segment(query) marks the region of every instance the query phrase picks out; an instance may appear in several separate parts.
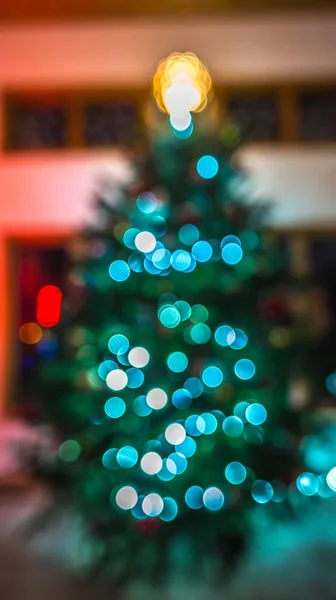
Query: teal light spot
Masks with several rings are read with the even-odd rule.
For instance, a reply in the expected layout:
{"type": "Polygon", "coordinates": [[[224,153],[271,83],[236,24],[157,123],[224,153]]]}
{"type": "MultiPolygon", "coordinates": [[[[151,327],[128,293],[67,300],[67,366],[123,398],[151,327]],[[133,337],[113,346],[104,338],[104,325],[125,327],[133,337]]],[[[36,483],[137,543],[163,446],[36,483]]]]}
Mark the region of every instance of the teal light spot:
{"type": "Polygon", "coordinates": [[[234,438],[237,437],[243,433],[244,427],[243,422],[238,417],[234,416],[230,416],[226,418],[225,419],[222,426],[224,433],[230,437],[234,438]]]}
{"type": "Polygon", "coordinates": [[[109,274],[112,279],[117,282],[123,282],[129,278],[130,274],[130,268],[128,264],[124,261],[122,260],[117,260],[112,263],[109,268],[109,274]]]}
{"type": "Polygon", "coordinates": [[[252,486],[251,494],[253,498],[256,502],[260,504],[264,504],[268,502],[272,499],[273,495],[273,489],[270,483],[266,481],[262,480],[256,480],[252,486]]]}
{"type": "Polygon", "coordinates": [[[227,465],[225,472],[225,476],[229,483],[235,485],[239,485],[245,481],[247,475],[247,471],[245,467],[239,462],[232,462],[227,465]]]}
{"type": "Polygon", "coordinates": [[[211,330],[209,326],[203,323],[198,323],[192,327],[190,331],[190,336],[193,342],[197,344],[204,344],[208,342],[210,340],[211,336],[211,330]]]}
{"type": "Polygon", "coordinates": [[[179,231],[179,238],[182,243],[186,245],[191,246],[198,241],[199,237],[200,234],[198,229],[195,225],[191,224],[186,224],[181,227],[179,231]]]}
{"type": "Polygon", "coordinates": [[[210,179],[214,177],[218,172],[219,167],[218,162],[213,156],[209,155],[204,155],[198,160],[197,165],[197,171],[200,176],[205,179],[210,179]]]}
{"type": "Polygon", "coordinates": [[[223,374],[221,370],[217,367],[215,366],[208,366],[210,367],[206,367],[202,373],[202,379],[204,384],[211,388],[218,387],[223,381],[223,374]]]}
{"type": "Polygon", "coordinates": [[[172,371],[176,373],[180,373],[187,369],[188,365],[188,359],[186,355],[184,353],[180,352],[172,352],[174,353],[170,354],[167,360],[168,368],[172,371]]]}
{"type": "Polygon", "coordinates": [[[243,252],[240,245],[239,245],[235,243],[229,243],[224,246],[222,250],[222,257],[224,261],[225,262],[230,265],[234,265],[239,263],[241,260],[243,256],[243,252]]]}
{"type": "Polygon", "coordinates": [[[112,397],[105,403],[104,410],[107,416],[114,419],[119,418],[124,414],[126,409],[126,405],[124,401],[119,397],[112,397]]]}
{"type": "Polygon", "coordinates": [[[199,509],[203,507],[203,498],[204,490],[199,486],[194,486],[190,487],[187,491],[185,495],[185,501],[188,507],[194,510],[195,510],[199,509]]]}
{"type": "Polygon", "coordinates": [[[138,460],[138,453],[134,447],[130,446],[124,446],[118,451],[117,456],[117,461],[120,466],[124,468],[130,468],[134,466],[137,462],[138,460]]]}
{"type": "Polygon", "coordinates": [[[111,353],[116,354],[121,351],[123,353],[127,352],[127,351],[129,347],[129,341],[126,336],[125,336],[121,334],[116,334],[110,338],[108,345],[108,347],[111,353]]]}
{"type": "Polygon", "coordinates": [[[220,489],[215,487],[209,487],[204,493],[203,498],[203,502],[206,508],[212,511],[216,511],[221,509],[224,504],[224,496],[220,489]]]}
{"type": "Polygon", "coordinates": [[[236,376],[242,380],[246,380],[250,379],[255,375],[256,369],[254,364],[251,360],[247,359],[240,359],[242,360],[237,361],[234,367],[234,371],[236,376]]]}

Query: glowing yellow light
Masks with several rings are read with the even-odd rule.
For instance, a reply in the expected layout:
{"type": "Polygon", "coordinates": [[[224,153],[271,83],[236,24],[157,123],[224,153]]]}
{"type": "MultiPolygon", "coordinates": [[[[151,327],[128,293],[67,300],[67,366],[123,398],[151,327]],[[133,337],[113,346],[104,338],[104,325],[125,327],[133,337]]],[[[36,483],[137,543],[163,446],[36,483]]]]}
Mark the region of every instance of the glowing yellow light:
{"type": "Polygon", "coordinates": [[[182,117],[191,112],[199,112],[204,109],[207,103],[212,84],[212,81],[208,69],[195,54],[189,52],[185,53],[173,53],[164,60],[160,62],[153,80],[153,94],[158,105],[161,110],[175,117],[182,117]]]}
{"type": "Polygon", "coordinates": [[[19,338],[23,343],[31,345],[36,344],[41,340],[42,336],[42,329],[38,324],[31,322],[32,323],[27,323],[21,326],[19,330],[19,338]]]}

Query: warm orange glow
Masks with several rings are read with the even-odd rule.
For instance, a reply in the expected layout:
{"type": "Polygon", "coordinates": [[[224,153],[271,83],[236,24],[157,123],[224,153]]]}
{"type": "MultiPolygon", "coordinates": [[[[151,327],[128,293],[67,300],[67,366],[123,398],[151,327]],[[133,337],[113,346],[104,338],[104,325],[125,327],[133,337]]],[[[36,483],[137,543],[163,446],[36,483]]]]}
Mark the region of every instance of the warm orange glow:
{"type": "Polygon", "coordinates": [[[160,63],[153,80],[153,94],[160,109],[174,116],[180,113],[182,115],[192,112],[199,112],[205,108],[212,85],[212,81],[208,70],[205,64],[194,54],[190,52],[184,53],[173,53],[160,63]]]}
{"type": "Polygon", "coordinates": [[[37,343],[41,340],[42,336],[42,329],[38,324],[31,322],[32,323],[27,323],[21,326],[19,330],[19,338],[23,343],[32,345],[37,343]]]}

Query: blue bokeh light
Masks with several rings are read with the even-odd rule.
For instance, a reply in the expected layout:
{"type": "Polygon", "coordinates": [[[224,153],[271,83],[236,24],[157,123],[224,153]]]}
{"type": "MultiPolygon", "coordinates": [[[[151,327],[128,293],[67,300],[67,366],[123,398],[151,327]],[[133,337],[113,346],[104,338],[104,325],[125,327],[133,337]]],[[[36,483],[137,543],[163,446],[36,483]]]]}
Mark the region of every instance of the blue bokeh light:
{"type": "Polygon", "coordinates": [[[178,513],[178,506],[176,502],[173,498],[169,497],[164,497],[163,500],[164,506],[159,518],[165,522],[168,522],[173,521],[176,517],[178,513]]]}
{"type": "Polygon", "coordinates": [[[225,419],[222,426],[224,433],[230,437],[237,437],[242,434],[244,429],[244,425],[241,419],[235,416],[230,416],[226,418],[225,419]]]}
{"type": "Polygon", "coordinates": [[[234,265],[238,264],[241,260],[243,256],[243,252],[240,245],[239,245],[235,243],[230,243],[226,245],[225,245],[222,250],[222,257],[224,261],[225,262],[230,265],[234,265]]]}
{"type": "Polygon", "coordinates": [[[196,398],[200,396],[203,392],[203,385],[200,379],[194,377],[190,377],[192,378],[187,379],[184,384],[183,386],[185,390],[187,390],[190,394],[192,398],[196,398]]]}
{"type": "Polygon", "coordinates": [[[186,224],[181,227],[178,234],[179,238],[182,243],[186,245],[191,246],[198,241],[199,237],[199,231],[197,227],[195,225],[191,224],[186,224]]]}
{"type": "Polygon", "coordinates": [[[178,352],[174,352],[169,355],[167,360],[168,368],[172,371],[176,373],[180,373],[186,370],[188,366],[188,359],[186,355],[182,352],[176,351],[178,352]]]}
{"type": "Polygon", "coordinates": [[[182,388],[175,391],[172,396],[172,403],[177,409],[182,410],[188,408],[192,403],[192,397],[191,392],[186,389],[182,389],[182,388]]]}
{"type": "Polygon", "coordinates": [[[118,369],[119,368],[117,364],[113,361],[109,360],[106,360],[101,363],[98,368],[98,374],[101,379],[105,381],[108,374],[110,372],[114,369],[118,369]]]}
{"type": "Polygon", "coordinates": [[[148,518],[146,514],[144,512],[142,507],[145,496],[141,494],[138,498],[136,505],[132,508],[131,512],[134,518],[138,519],[139,520],[143,520],[148,518]]]}
{"type": "Polygon", "coordinates": [[[197,171],[200,176],[205,179],[210,179],[214,177],[218,172],[219,167],[218,162],[213,156],[209,155],[204,155],[198,160],[197,165],[197,171]]]}
{"type": "Polygon", "coordinates": [[[105,468],[111,471],[112,471],[116,470],[120,468],[116,458],[118,453],[118,449],[116,448],[111,448],[105,452],[102,458],[102,463],[105,468]]]}
{"type": "Polygon", "coordinates": [[[109,268],[109,274],[112,279],[117,282],[123,282],[127,280],[130,275],[130,268],[128,264],[124,261],[122,260],[117,260],[112,263],[111,264],[109,268]]]}
{"type": "Polygon", "coordinates": [[[130,468],[134,466],[137,462],[138,460],[138,453],[136,449],[134,447],[130,446],[124,446],[118,451],[117,456],[117,461],[120,466],[124,468],[130,468]]]}
{"type": "Polygon", "coordinates": [[[238,485],[244,482],[246,478],[247,474],[247,469],[239,462],[232,462],[227,465],[225,472],[225,476],[228,482],[234,485],[238,485]]]}
{"type": "Polygon", "coordinates": [[[171,263],[173,268],[178,271],[185,272],[187,271],[191,264],[191,261],[192,257],[189,252],[188,252],[184,250],[178,250],[174,251],[171,257],[171,263]]]}
{"type": "Polygon", "coordinates": [[[106,402],[104,406],[104,410],[107,416],[114,419],[119,418],[125,413],[126,407],[124,400],[119,397],[113,397],[106,401],[106,402]]]}
{"type": "Polygon", "coordinates": [[[177,327],[180,322],[181,318],[179,311],[173,306],[169,305],[159,310],[159,319],[162,324],[167,328],[173,328],[177,327]]]}
{"type": "Polygon", "coordinates": [[[135,241],[136,236],[140,233],[140,230],[135,228],[130,228],[125,232],[123,237],[123,241],[126,246],[131,249],[135,249],[136,248],[135,241]]]}
{"type": "Polygon", "coordinates": [[[224,496],[220,489],[216,487],[211,487],[204,491],[203,498],[203,502],[205,506],[208,510],[215,511],[219,510],[223,507],[224,503],[224,496]]]}
{"type": "Polygon", "coordinates": [[[230,343],[229,344],[232,349],[237,350],[243,349],[247,344],[248,342],[248,337],[246,333],[243,330],[239,329],[235,329],[234,331],[235,335],[234,340],[230,343]]]}
{"type": "Polygon", "coordinates": [[[224,246],[230,243],[232,243],[237,244],[241,246],[241,242],[239,238],[237,236],[233,235],[227,235],[222,239],[220,245],[222,250],[224,247],[224,246]]]}
{"type": "Polygon", "coordinates": [[[273,490],[272,485],[268,482],[264,480],[256,480],[252,486],[251,494],[253,498],[256,502],[260,504],[264,504],[268,502],[272,499],[273,495],[273,490]]]}
{"type": "Polygon", "coordinates": [[[171,454],[170,454],[168,458],[174,462],[176,466],[176,474],[178,475],[184,472],[187,468],[187,460],[184,455],[175,452],[171,454]]]}
{"type": "Polygon", "coordinates": [[[219,327],[218,327],[215,332],[215,339],[218,344],[225,347],[230,345],[234,342],[236,335],[232,327],[231,327],[227,325],[223,325],[219,327]]]}
{"type": "Polygon", "coordinates": [[[193,341],[197,344],[204,344],[208,342],[210,340],[211,336],[211,330],[209,326],[203,323],[197,323],[191,328],[190,332],[190,336],[193,341]]]}
{"type": "Polygon", "coordinates": [[[240,359],[242,360],[237,361],[234,367],[234,371],[236,376],[242,380],[246,380],[250,379],[255,375],[256,369],[254,364],[251,360],[247,359],[240,359]]]}
{"type": "Polygon", "coordinates": [[[162,237],[166,232],[167,228],[167,224],[165,218],[161,216],[153,216],[148,224],[148,231],[157,237],[162,237]]]}
{"type": "Polygon", "coordinates": [[[319,481],[317,476],[312,473],[304,472],[297,477],[296,482],[297,489],[305,496],[313,496],[318,492],[319,488],[319,481]]]}
{"type": "Polygon", "coordinates": [[[187,490],[185,496],[185,501],[188,507],[194,510],[195,510],[199,509],[203,507],[203,498],[204,490],[199,486],[194,485],[187,490]]]}
{"type": "Polygon", "coordinates": [[[138,209],[142,212],[146,214],[150,214],[155,211],[158,202],[156,197],[153,193],[149,192],[144,192],[139,195],[136,202],[138,209]]]}
{"type": "Polygon", "coordinates": [[[160,480],[166,482],[170,481],[174,478],[177,473],[177,467],[175,462],[169,458],[167,459],[163,459],[161,469],[157,475],[160,480]]]}
{"type": "Polygon", "coordinates": [[[133,409],[136,414],[141,417],[145,417],[152,413],[152,408],[147,404],[145,395],[141,395],[134,400],[133,405],[133,409]]]}
{"type": "Polygon", "coordinates": [[[330,394],[335,395],[336,395],[336,373],[332,373],[327,377],[326,382],[326,387],[330,394]]]}
{"type": "Polygon", "coordinates": [[[196,437],[201,435],[204,432],[205,426],[203,419],[200,419],[199,415],[191,415],[186,419],[185,424],[185,428],[187,432],[190,436],[196,437]]]}
{"type": "Polygon", "coordinates": [[[170,267],[171,263],[171,254],[167,249],[161,248],[154,251],[152,258],[153,265],[159,269],[167,269],[170,267]]]}
{"type": "Polygon", "coordinates": [[[260,425],[266,421],[267,416],[267,412],[264,406],[258,403],[251,403],[247,408],[245,413],[247,421],[253,425],[260,425]]]}
{"type": "Polygon", "coordinates": [[[208,242],[204,241],[198,241],[193,245],[192,249],[192,253],[195,259],[199,262],[205,262],[209,260],[211,258],[212,254],[212,247],[208,242]]]}
{"type": "Polygon", "coordinates": [[[249,407],[250,403],[246,401],[242,401],[242,402],[237,403],[233,411],[235,416],[239,417],[243,422],[247,422],[246,413],[247,408],[249,407]]]}
{"type": "Polygon", "coordinates": [[[179,301],[175,302],[174,306],[179,312],[181,317],[181,321],[185,321],[188,320],[191,315],[191,307],[187,302],[183,301],[179,301]]]}
{"type": "Polygon", "coordinates": [[[187,458],[189,458],[195,454],[197,447],[196,443],[194,439],[188,436],[187,435],[185,439],[182,443],[175,446],[175,450],[187,458]]]}
{"type": "MultiPolygon", "coordinates": [[[[216,417],[211,413],[204,413],[198,418],[203,420],[205,427],[203,432],[205,435],[209,435],[215,432],[217,428],[218,424],[216,417]]],[[[198,428],[200,428],[199,421],[197,421],[198,428]]]]}
{"type": "Polygon", "coordinates": [[[202,373],[202,377],[203,383],[207,386],[211,388],[218,387],[223,381],[223,374],[221,370],[217,367],[215,366],[209,366],[204,369],[202,373]]]}
{"type": "Polygon", "coordinates": [[[126,372],[128,379],[127,387],[131,388],[132,389],[136,389],[140,387],[143,383],[145,378],[143,373],[140,369],[133,367],[127,369],[126,372]]]}
{"type": "Polygon", "coordinates": [[[127,352],[127,351],[129,347],[129,341],[126,336],[125,336],[121,334],[116,334],[111,337],[109,341],[108,346],[109,350],[114,354],[118,354],[119,350],[123,353],[127,352]]]}
{"type": "Polygon", "coordinates": [[[130,255],[128,259],[128,263],[132,271],[139,273],[144,271],[144,262],[143,255],[137,251],[135,251],[130,255]]]}

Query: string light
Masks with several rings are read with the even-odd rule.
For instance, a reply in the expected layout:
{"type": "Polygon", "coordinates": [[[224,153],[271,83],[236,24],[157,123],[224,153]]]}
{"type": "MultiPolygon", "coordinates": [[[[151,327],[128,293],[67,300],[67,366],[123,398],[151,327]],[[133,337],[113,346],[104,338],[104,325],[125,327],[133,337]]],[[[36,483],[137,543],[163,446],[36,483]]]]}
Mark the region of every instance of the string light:
{"type": "Polygon", "coordinates": [[[141,417],[147,417],[152,411],[152,409],[148,404],[146,400],[146,396],[145,395],[141,395],[134,400],[133,405],[133,409],[136,414],[141,417]]]}
{"type": "Polygon", "coordinates": [[[180,229],[178,234],[180,241],[184,244],[188,246],[191,246],[197,242],[199,238],[200,234],[198,229],[195,225],[191,224],[184,224],[180,229]]]}
{"type": "Polygon", "coordinates": [[[118,282],[123,282],[127,280],[129,278],[130,274],[130,268],[128,264],[124,261],[122,260],[116,260],[110,265],[109,270],[110,277],[115,281],[118,282]]]}
{"type": "Polygon", "coordinates": [[[260,504],[264,504],[268,502],[272,499],[273,493],[273,489],[270,483],[266,481],[262,480],[256,480],[252,486],[251,494],[253,498],[256,502],[260,504]]]}
{"type": "Polygon", "coordinates": [[[154,475],[160,472],[162,465],[162,459],[158,453],[154,452],[148,452],[142,457],[141,462],[141,467],[144,472],[149,475],[154,475]]]}
{"type": "Polygon", "coordinates": [[[178,506],[176,502],[173,498],[169,497],[164,497],[163,500],[163,508],[160,514],[160,519],[166,522],[169,522],[175,519],[178,513],[178,506]]]}
{"type": "Polygon", "coordinates": [[[221,370],[217,367],[215,366],[209,366],[204,369],[202,373],[202,380],[204,384],[211,388],[218,387],[223,381],[223,374],[221,370]]]}
{"type": "Polygon", "coordinates": [[[247,359],[242,359],[238,361],[237,361],[234,367],[234,371],[237,377],[243,380],[247,380],[252,378],[255,374],[256,371],[254,363],[251,360],[247,359]]]}
{"type": "Polygon", "coordinates": [[[185,371],[188,366],[188,359],[186,355],[184,353],[180,352],[174,352],[169,355],[167,362],[168,368],[172,371],[176,373],[180,373],[184,371],[185,371]]]}
{"type": "Polygon", "coordinates": [[[210,179],[216,176],[218,172],[219,167],[218,162],[213,156],[209,155],[205,155],[200,158],[197,163],[197,171],[200,176],[205,179],[210,179]]]}
{"type": "Polygon", "coordinates": [[[26,323],[20,327],[19,332],[19,338],[24,344],[30,345],[37,344],[42,338],[42,329],[38,324],[34,323],[26,323]]]}
{"type": "Polygon", "coordinates": [[[150,252],[154,250],[156,246],[156,240],[155,236],[151,233],[147,231],[143,231],[138,234],[135,239],[135,245],[138,250],[144,253],[146,253],[150,252]]]}
{"type": "Polygon", "coordinates": [[[149,391],[146,397],[146,401],[149,407],[150,407],[155,410],[157,410],[161,409],[167,404],[168,398],[166,392],[160,388],[153,388],[153,389],[149,391]]]}
{"type": "Polygon", "coordinates": [[[265,407],[258,403],[252,403],[247,407],[246,412],[246,417],[247,421],[253,425],[260,425],[265,422],[265,421],[267,417],[267,412],[265,408],[265,407]]]}
{"type": "Polygon", "coordinates": [[[127,351],[129,347],[129,341],[126,336],[120,334],[116,334],[110,338],[108,345],[109,350],[114,354],[119,354],[117,353],[121,351],[123,353],[127,352],[127,351]]]}
{"type": "Polygon", "coordinates": [[[128,355],[128,359],[131,365],[135,367],[140,368],[144,367],[148,364],[150,357],[148,352],[145,348],[141,347],[135,347],[130,351],[128,355]]]}
{"type": "Polygon", "coordinates": [[[138,453],[136,449],[134,447],[130,446],[123,446],[118,452],[116,458],[119,465],[124,468],[131,468],[137,463],[138,459],[138,453]]]}
{"type": "Polygon", "coordinates": [[[187,490],[185,496],[185,501],[188,507],[194,510],[195,510],[199,509],[203,507],[203,498],[204,490],[199,486],[194,485],[187,490]]]}
{"type": "Polygon", "coordinates": [[[230,437],[234,438],[239,436],[243,433],[244,427],[242,420],[235,416],[230,416],[226,418],[225,419],[222,426],[224,433],[230,437]]]}
{"type": "Polygon", "coordinates": [[[163,509],[164,505],[163,500],[160,495],[155,493],[152,493],[147,495],[144,499],[142,504],[142,508],[145,514],[150,517],[155,517],[159,516],[163,509]]]}
{"type": "Polygon", "coordinates": [[[181,424],[177,423],[175,423],[170,425],[166,428],[165,435],[166,440],[171,444],[174,445],[182,444],[186,438],[186,432],[184,428],[181,424]]]}
{"type": "Polygon", "coordinates": [[[116,497],[116,502],[119,507],[124,510],[130,510],[135,507],[138,499],[138,496],[136,491],[133,487],[129,486],[124,486],[117,492],[116,497]]]}
{"type": "Polygon", "coordinates": [[[107,400],[107,401],[104,406],[104,410],[107,416],[114,419],[119,418],[124,414],[126,409],[126,405],[124,401],[120,398],[118,397],[114,397],[107,400]]]}
{"type": "Polygon", "coordinates": [[[319,488],[319,482],[318,478],[314,474],[307,472],[301,474],[297,477],[296,484],[297,488],[303,495],[308,496],[313,496],[318,492],[319,488]]]}
{"type": "Polygon", "coordinates": [[[178,389],[173,393],[172,398],[172,403],[177,409],[182,410],[188,408],[192,403],[192,396],[190,392],[186,389],[178,389]]]}
{"type": "Polygon", "coordinates": [[[118,391],[126,387],[128,380],[127,374],[123,371],[119,369],[115,369],[108,374],[106,378],[106,383],[110,389],[117,391],[118,391]]]}
{"type": "Polygon", "coordinates": [[[203,502],[205,507],[211,511],[215,511],[219,510],[223,507],[224,503],[224,496],[220,489],[216,487],[210,487],[204,492],[203,497],[203,502]]]}
{"type": "Polygon", "coordinates": [[[229,483],[235,485],[239,485],[245,481],[247,475],[247,471],[245,467],[241,463],[237,462],[232,462],[227,465],[225,472],[225,476],[229,483]]]}

